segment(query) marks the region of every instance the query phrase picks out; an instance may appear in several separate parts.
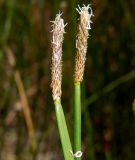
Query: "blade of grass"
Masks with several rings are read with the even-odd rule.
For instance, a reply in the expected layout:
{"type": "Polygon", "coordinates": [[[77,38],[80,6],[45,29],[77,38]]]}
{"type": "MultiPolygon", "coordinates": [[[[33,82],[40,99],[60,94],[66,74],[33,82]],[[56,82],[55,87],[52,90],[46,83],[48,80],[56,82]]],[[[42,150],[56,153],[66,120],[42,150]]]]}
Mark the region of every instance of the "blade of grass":
{"type": "Polygon", "coordinates": [[[98,91],[92,95],[88,98],[87,98],[85,102],[84,102],[86,107],[90,105],[99,99],[100,97],[105,95],[111,92],[116,88],[125,83],[126,83],[131,80],[135,78],[135,70],[134,70],[130,72],[111,82],[111,83],[107,85],[102,89],[99,91],[98,91]]]}

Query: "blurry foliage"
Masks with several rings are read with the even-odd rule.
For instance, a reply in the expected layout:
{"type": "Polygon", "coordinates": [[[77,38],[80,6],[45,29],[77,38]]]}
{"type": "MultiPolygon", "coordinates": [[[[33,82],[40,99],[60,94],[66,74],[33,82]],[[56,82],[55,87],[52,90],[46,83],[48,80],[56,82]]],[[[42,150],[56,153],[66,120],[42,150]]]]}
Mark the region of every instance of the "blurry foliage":
{"type": "Polygon", "coordinates": [[[90,1],[86,0],[81,1],[67,0],[54,0],[47,1],[43,0],[0,0],[0,90],[0,160],[12,160],[19,159],[26,160],[31,158],[40,160],[44,159],[51,160],[63,159],[61,152],[54,111],[54,107],[52,101],[50,86],[51,50],[51,25],[50,20],[54,19],[56,13],[60,10],[64,12],[63,16],[68,25],[66,28],[63,50],[63,89],[62,98],[69,128],[72,132],[72,117],[73,95],[73,69],[75,49],[75,40],[77,29],[77,14],[75,9],[78,5],[92,3],[92,5],[95,17],[93,19],[92,30],[90,30],[90,34],[86,65],[85,76],[82,90],[83,94],[82,99],[82,136],[84,159],[107,159],[108,153],[112,159],[121,160],[135,160],[135,155],[134,151],[135,145],[135,130],[134,117],[132,111],[132,102],[135,97],[135,74],[133,71],[131,78],[120,83],[103,95],[102,89],[113,82],[134,70],[135,66],[135,1],[97,0],[90,1]],[[13,75],[14,69],[9,66],[8,59],[5,55],[4,50],[7,46],[11,48],[16,58],[17,63],[15,67],[19,69],[26,91],[32,114],[33,121],[36,131],[38,148],[34,156],[30,148],[30,144],[27,130],[23,114],[21,108],[20,99],[13,75]],[[90,97],[95,94],[99,95],[97,99],[93,101],[89,101],[90,97]]]}

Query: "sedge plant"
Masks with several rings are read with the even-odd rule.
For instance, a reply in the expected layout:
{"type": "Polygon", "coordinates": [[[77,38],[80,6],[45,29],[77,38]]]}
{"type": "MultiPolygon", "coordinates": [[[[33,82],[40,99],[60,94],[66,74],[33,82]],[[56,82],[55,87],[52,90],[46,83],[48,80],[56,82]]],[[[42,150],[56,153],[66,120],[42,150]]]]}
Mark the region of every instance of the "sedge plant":
{"type": "Polygon", "coordinates": [[[82,153],[81,150],[81,83],[83,79],[85,64],[87,48],[87,42],[89,35],[88,30],[92,28],[90,28],[91,20],[91,16],[93,16],[92,11],[90,5],[86,6],[85,5],[81,8],[77,9],[78,13],[80,14],[76,44],[76,55],[75,59],[74,88],[75,92],[74,99],[75,102],[74,107],[74,154],[72,150],[72,149],[69,135],[63,110],[61,103],[61,96],[62,90],[61,92],[62,74],[62,47],[64,36],[65,30],[65,26],[64,21],[61,17],[61,13],[57,14],[55,20],[51,22],[53,23],[52,26],[53,27],[52,32],[52,74],[51,72],[52,77],[51,84],[53,100],[54,102],[57,121],[59,133],[65,160],[81,160],[82,153]]]}
{"type": "Polygon", "coordinates": [[[74,78],[74,146],[75,160],[81,160],[82,153],[81,150],[81,83],[83,80],[84,71],[86,58],[87,46],[87,42],[89,35],[89,29],[91,29],[91,28],[90,24],[92,23],[91,18],[93,15],[90,5],[86,6],[85,5],[82,7],[78,6],[77,10],[80,16],[79,18],[78,29],[77,37],[76,42],[76,54],[75,59],[74,78]],[[90,13],[89,11],[90,9],[90,13]]]}
{"type": "Polygon", "coordinates": [[[64,114],[63,109],[61,103],[61,92],[62,74],[62,45],[64,37],[65,29],[64,31],[65,24],[64,26],[64,21],[61,17],[61,15],[60,13],[56,15],[55,21],[52,21],[53,24],[52,25],[53,29],[52,32],[52,79],[51,84],[53,99],[55,107],[56,116],[57,120],[58,128],[63,151],[65,160],[74,160],[74,158],[72,154],[72,149],[69,135],[68,131],[64,114]]]}

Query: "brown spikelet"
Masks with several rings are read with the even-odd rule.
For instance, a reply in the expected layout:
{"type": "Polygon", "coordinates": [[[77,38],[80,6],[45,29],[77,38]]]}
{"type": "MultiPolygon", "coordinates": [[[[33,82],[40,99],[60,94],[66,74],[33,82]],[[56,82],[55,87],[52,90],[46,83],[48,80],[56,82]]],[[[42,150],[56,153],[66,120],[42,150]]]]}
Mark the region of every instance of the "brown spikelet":
{"type": "Polygon", "coordinates": [[[84,70],[85,66],[86,55],[87,49],[87,42],[89,35],[89,34],[88,30],[91,29],[90,24],[91,23],[92,23],[91,19],[91,15],[92,17],[93,15],[90,5],[86,6],[84,5],[81,9],[79,5],[78,8],[80,9],[76,9],[80,15],[78,27],[78,31],[77,35],[76,46],[77,52],[76,50],[75,65],[75,71],[74,75],[75,83],[78,83],[82,81],[83,79],[84,70]],[[89,8],[91,12],[90,14],[89,12],[89,8]]]}
{"type": "Polygon", "coordinates": [[[53,23],[52,28],[53,26],[52,35],[52,74],[51,72],[52,76],[51,87],[52,88],[53,100],[55,100],[61,97],[61,89],[62,73],[62,45],[64,37],[63,36],[65,32],[64,27],[65,27],[64,22],[65,21],[61,18],[61,14],[60,13],[56,15],[55,21],[51,22],[53,23]]]}

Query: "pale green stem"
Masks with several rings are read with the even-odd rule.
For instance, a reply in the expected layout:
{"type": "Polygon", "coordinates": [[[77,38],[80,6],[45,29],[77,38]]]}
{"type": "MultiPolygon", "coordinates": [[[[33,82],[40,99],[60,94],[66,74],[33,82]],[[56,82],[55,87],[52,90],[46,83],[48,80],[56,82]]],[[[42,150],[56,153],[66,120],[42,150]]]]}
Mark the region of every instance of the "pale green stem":
{"type": "MultiPolygon", "coordinates": [[[[77,151],[81,151],[81,94],[80,83],[75,83],[75,92],[74,99],[75,97],[74,103],[75,101],[74,110],[74,153],[79,152],[77,151]]],[[[81,160],[81,157],[77,157],[79,158],[75,158],[75,160],[81,160]]]]}
{"type": "Polygon", "coordinates": [[[72,154],[73,153],[70,140],[68,131],[65,118],[61,103],[60,99],[58,99],[54,101],[56,114],[57,121],[59,133],[60,134],[60,138],[61,142],[64,155],[65,160],[74,160],[74,158],[72,154]]]}

